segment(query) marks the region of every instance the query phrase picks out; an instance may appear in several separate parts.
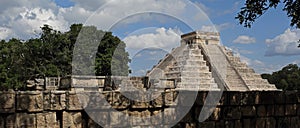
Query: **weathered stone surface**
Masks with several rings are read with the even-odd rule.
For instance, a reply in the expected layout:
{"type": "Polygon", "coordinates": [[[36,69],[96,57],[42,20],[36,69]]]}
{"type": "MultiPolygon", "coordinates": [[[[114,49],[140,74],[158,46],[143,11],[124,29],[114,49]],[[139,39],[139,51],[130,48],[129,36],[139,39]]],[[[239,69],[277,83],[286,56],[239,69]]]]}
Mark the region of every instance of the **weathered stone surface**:
{"type": "MultiPolygon", "coordinates": [[[[87,110],[97,111],[98,110],[104,110],[109,108],[114,105],[113,104],[114,101],[111,100],[113,100],[112,95],[112,93],[100,92],[88,92],[90,93],[81,94],[78,96],[84,99],[82,102],[83,102],[83,107],[87,110]],[[110,98],[111,97],[109,100],[106,100],[108,96],[108,94],[110,98]]],[[[126,102],[125,100],[124,102],[126,102]]]]}
{"type": "Polygon", "coordinates": [[[256,104],[255,103],[256,92],[242,92],[240,93],[241,97],[241,105],[247,105],[245,104],[250,105],[256,104]]]}
{"type": "MultiPolygon", "coordinates": [[[[274,115],[274,105],[266,105],[266,116],[270,116],[274,115]]],[[[277,113],[277,110],[276,111],[277,113]]]]}
{"type": "Polygon", "coordinates": [[[206,98],[207,92],[203,91],[199,92],[198,91],[198,95],[195,102],[196,105],[204,105],[205,100],[206,98]]]}
{"type": "Polygon", "coordinates": [[[18,92],[17,95],[17,110],[22,111],[35,112],[39,112],[43,111],[43,103],[44,105],[43,97],[43,93],[39,91],[30,91],[32,92],[26,91],[28,92],[18,92]]]}
{"type": "Polygon", "coordinates": [[[296,115],[297,111],[297,107],[296,104],[288,104],[290,105],[286,105],[285,108],[285,115],[296,115]]]}
{"type": "Polygon", "coordinates": [[[234,123],[234,127],[237,128],[242,128],[242,124],[241,120],[236,120],[234,123]]]}
{"type": "Polygon", "coordinates": [[[11,113],[15,112],[15,93],[14,91],[10,91],[8,92],[0,92],[0,113],[11,113]]]}
{"type": "Polygon", "coordinates": [[[241,106],[242,116],[255,116],[256,114],[256,108],[253,106],[243,106],[242,108],[241,106]]]}
{"type": "Polygon", "coordinates": [[[4,128],[5,124],[5,121],[1,115],[0,118],[0,127],[3,128],[4,128]]]}
{"type": "Polygon", "coordinates": [[[141,126],[145,125],[146,126],[151,124],[151,113],[147,110],[145,111],[140,112],[138,111],[130,112],[131,122],[132,126],[141,126]]]}
{"type": "Polygon", "coordinates": [[[264,128],[265,126],[266,119],[264,118],[258,118],[256,119],[256,123],[255,127],[258,128],[264,128]]]}
{"type": "Polygon", "coordinates": [[[297,117],[292,117],[291,119],[291,123],[292,127],[299,128],[300,126],[300,117],[299,116],[297,117]]]}
{"type": "Polygon", "coordinates": [[[83,108],[83,104],[85,104],[80,102],[82,101],[87,101],[88,103],[89,98],[88,100],[88,96],[87,96],[83,93],[69,92],[65,94],[68,94],[66,95],[68,99],[67,100],[67,110],[82,110],[83,108]],[[80,100],[79,98],[84,98],[80,100]]]}
{"type": "Polygon", "coordinates": [[[170,124],[175,123],[173,122],[176,118],[176,112],[175,108],[165,108],[164,111],[163,116],[164,120],[163,124],[169,125],[170,124]]]}
{"type": "Polygon", "coordinates": [[[272,117],[268,118],[267,117],[265,124],[266,128],[275,128],[276,124],[276,120],[272,117]]]}
{"type": "Polygon", "coordinates": [[[220,120],[221,116],[221,109],[217,107],[217,108],[214,109],[209,119],[212,120],[220,120]]]}
{"type": "Polygon", "coordinates": [[[286,98],[285,101],[286,103],[293,104],[297,103],[298,99],[297,94],[298,94],[297,91],[289,91],[284,94],[286,95],[285,98],[286,98]]]}
{"type": "Polygon", "coordinates": [[[241,117],[241,108],[239,106],[235,106],[233,107],[225,107],[223,112],[225,120],[226,119],[240,119],[241,117]]]}
{"type": "Polygon", "coordinates": [[[241,103],[241,96],[239,92],[231,92],[229,93],[230,101],[230,105],[240,105],[241,103]]]}
{"type": "MultiPolygon", "coordinates": [[[[113,94],[113,100],[111,104],[113,108],[118,109],[124,109],[129,107],[130,105],[130,100],[125,96],[118,92],[117,92],[113,94]]],[[[103,103],[99,104],[100,106],[105,104],[103,103]]],[[[100,100],[105,100],[104,98],[100,100]]]]}
{"type": "Polygon", "coordinates": [[[26,128],[33,128],[37,126],[36,119],[37,121],[36,116],[35,114],[20,113],[17,113],[16,116],[16,123],[15,121],[16,127],[21,128],[25,127],[26,128]]]}
{"type": "Polygon", "coordinates": [[[81,112],[63,112],[63,125],[61,125],[65,128],[81,128],[83,124],[82,124],[83,122],[81,112]]]}
{"type": "Polygon", "coordinates": [[[276,109],[275,115],[278,116],[284,116],[285,112],[285,106],[283,105],[275,105],[275,111],[276,109]]]}
{"type": "Polygon", "coordinates": [[[18,117],[16,115],[18,114],[11,114],[7,116],[6,119],[6,125],[5,123],[6,127],[7,128],[16,128],[17,126],[16,121],[17,121],[16,117],[18,117]]]}
{"type": "Polygon", "coordinates": [[[162,115],[163,112],[159,110],[155,111],[153,111],[151,115],[152,119],[151,117],[151,124],[154,125],[159,125],[163,123],[163,115],[162,117],[163,113],[162,115]]]}
{"type": "Polygon", "coordinates": [[[215,127],[215,123],[213,122],[200,122],[199,125],[200,128],[214,128],[215,127]]]}
{"type": "Polygon", "coordinates": [[[66,96],[65,91],[51,91],[50,94],[50,105],[51,103],[50,108],[52,110],[61,110],[66,109],[66,96]]]}
{"type": "Polygon", "coordinates": [[[257,107],[257,115],[261,117],[267,116],[266,115],[266,107],[263,105],[261,105],[257,107]]]}
{"type": "Polygon", "coordinates": [[[131,122],[128,121],[130,117],[125,113],[117,111],[114,111],[110,112],[110,121],[108,122],[110,127],[127,127],[129,126],[131,122]]]}
{"type": "Polygon", "coordinates": [[[165,97],[164,101],[165,100],[164,102],[166,106],[172,106],[177,105],[176,98],[177,100],[176,95],[175,93],[177,93],[173,90],[169,90],[171,91],[168,91],[164,93],[164,99],[165,97]]]}
{"type": "Polygon", "coordinates": [[[256,124],[255,119],[243,119],[243,127],[246,128],[253,128],[255,124],[256,124]]]}
{"type": "Polygon", "coordinates": [[[60,124],[60,123],[57,119],[59,118],[55,116],[59,115],[57,116],[63,116],[55,113],[57,112],[43,112],[45,113],[40,113],[36,114],[36,120],[37,118],[36,122],[38,127],[53,128],[59,128],[60,124]]]}

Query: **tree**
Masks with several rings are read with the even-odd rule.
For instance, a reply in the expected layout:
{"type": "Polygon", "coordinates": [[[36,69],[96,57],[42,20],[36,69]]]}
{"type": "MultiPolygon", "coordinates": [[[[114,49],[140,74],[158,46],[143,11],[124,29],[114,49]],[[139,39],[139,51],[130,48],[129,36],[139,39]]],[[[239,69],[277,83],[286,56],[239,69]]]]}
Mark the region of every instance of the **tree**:
{"type": "MultiPolygon", "coordinates": [[[[81,58],[88,64],[95,61],[95,65],[88,65],[88,68],[92,69],[94,75],[128,75],[128,64],[130,60],[128,54],[125,50],[126,45],[117,36],[113,36],[111,32],[107,32],[100,30],[93,26],[84,26],[81,24],[74,24],[70,26],[70,30],[63,33],[54,29],[48,25],[44,25],[41,29],[42,31],[39,38],[31,39],[24,41],[14,38],[7,41],[4,40],[0,41],[0,90],[6,90],[11,88],[18,89],[24,89],[25,81],[37,76],[41,76],[53,77],[70,75],[74,73],[78,75],[91,75],[84,72],[72,72],[72,63],[74,47],[77,43],[82,44],[79,50],[82,54],[81,58]],[[83,50],[92,43],[101,44],[95,48],[95,60],[90,59],[89,51],[83,50]],[[112,73],[112,71],[117,71],[118,74],[112,73]],[[114,59],[116,57],[119,59],[114,59]],[[111,66],[116,65],[118,66],[111,66]],[[110,68],[117,68],[113,69],[110,68]]],[[[78,65],[84,67],[87,65],[78,65]]]]}
{"type": "Polygon", "coordinates": [[[277,88],[285,90],[300,90],[300,68],[295,64],[290,64],[279,70],[281,71],[274,72],[271,74],[262,74],[262,78],[267,79],[271,84],[275,84],[277,88]]]}
{"type": "MultiPolygon", "coordinates": [[[[300,13],[299,15],[300,9],[300,0],[281,0],[283,1],[278,0],[246,0],[244,7],[242,7],[240,11],[235,18],[238,19],[240,24],[244,24],[245,27],[249,27],[250,29],[251,25],[255,22],[255,20],[265,13],[268,9],[272,8],[276,8],[279,3],[282,2],[284,3],[284,6],[283,11],[286,11],[287,15],[287,16],[291,18],[291,21],[290,26],[295,26],[296,28],[300,28],[300,13]]],[[[300,43],[299,46],[297,47],[300,47],[300,43]]]]}

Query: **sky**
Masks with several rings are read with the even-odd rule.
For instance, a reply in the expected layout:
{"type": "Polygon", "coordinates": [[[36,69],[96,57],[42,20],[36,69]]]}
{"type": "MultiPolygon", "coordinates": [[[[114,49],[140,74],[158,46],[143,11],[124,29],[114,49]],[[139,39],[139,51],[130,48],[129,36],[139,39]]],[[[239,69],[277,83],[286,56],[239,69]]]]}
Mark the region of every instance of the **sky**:
{"type": "Polygon", "coordinates": [[[233,50],[236,55],[240,56],[241,60],[246,63],[258,73],[271,73],[280,69],[290,63],[300,64],[300,50],[297,46],[297,41],[300,36],[300,30],[290,26],[290,20],[282,10],[282,3],[275,9],[270,9],[253,24],[251,28],[245,28],[234,18],[245,1],[235,0],[166,0],[162,1],[156,0],[63,0],[0,0],[0,39],[20,38],[24,40],[38,37],[42,25],[47,24],[60,31],[68,31],[71,24],[78,23],[82,23],[85,25],[93,25],[103,30],[111,31],[125,42],[132,61],[130,65],[136,74],[143,74],[174,48],[180,46],[180,35],[189,32],[196,30],[207,31],[216,31],[220,32],[221,38],[221,43],[228,48],[233,50]]]}

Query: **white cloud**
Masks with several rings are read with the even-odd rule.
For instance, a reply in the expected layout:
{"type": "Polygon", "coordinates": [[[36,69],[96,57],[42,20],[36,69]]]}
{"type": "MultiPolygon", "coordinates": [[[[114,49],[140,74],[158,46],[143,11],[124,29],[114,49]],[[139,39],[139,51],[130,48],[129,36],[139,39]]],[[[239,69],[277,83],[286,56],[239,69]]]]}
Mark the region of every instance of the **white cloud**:
{"type": "Polygon", "coordinates": [[[210,32],[220,32],[221,31],[229,28],[233,26],[229,23],[223,23],[221,24],[215,24],[214,26],[212,25],[203,25],[201,29],[200,28],[201,31],[210,32]]]}
{"type": "Polygon", "coordinates": [[[179,45],[180,41],[180,35],[176,33],[179,30],[175,30],[170,28],[169,29],[163,28],[157,28],[155,32],[153,33],[148,33],[139,35],[135,35],[129,36],[124,39],[124,41],[129,49],[141,49],[149,47],[159,48],[166,49],[169,51],[170,49],[179,45]]]}
{"type": "Polygon", "coordinates": [[[8,39],[14,37],[16,38],[27,39],[32,37],[39,33],[40,27],[44,25],[42,24],[47,24],[52,25],[54,29],[61,30],[66,30],[66,29],[69,25],[67,21],[65,21],[63,16],[59,15],[58,16],[59,8],[53,1],[43,0],[15,0],[9,1],[5,0],[0,2],[0,6],[6,6],[0,10],[0,22],[1,34],[0,38],[3,39],[8,39]]]}
{"type": "MultiPolygon", "coordinates": [[[[1,30],[0,39],[7,39],[13,37],[24,39],[27,39],[33,37],[43,24],[48,24],[54,28],[63,31],[67,29],[71,24],[76,23],[85,23],[90,16],[95,13],[94,17],[96,17],[86,25],[96,25],[99,29],[103,29],[109,25],[114,21],[118,21],[118,19],[126,15],[130,14],[134,14],[141,11],[150,9],[155,10],[159,12],[168,12],[171,14],[182,14],[186,8],[186,3],[180,0],[176,1],[170,0],[159,1],[155,0],[142,0],[138,1],[134,0],[119,1],[105,0],[71,0],[76,4],[73,6],[68,8],[64,8],[59,6],[55,4],[53,0],[0,0],[0,26],[1,30]],[[105,8],[99,8],[104,5],[105,5],[105,8]],[[110,3],[108,4],[103,4],[105,3],[110,3]],[[96,10],[98,10],[96,14],[96,10]]],[[[152,16],[143,16],[132,18],[131,22],[139,21],[141,18],[150,17],[152,16]]]]}
{"type": "Polygon", "coordinates": [[[272,39],[266,39],[266,42],[268,47],[265,55],[267,56],[284,55],[300,55],[300,48],[297,47],[299,43],[297,42],[300,38],[300,29],[293,30],[287,29],[284,33],[279,35],[272,39]]]}
{"type": "Polygon", "coordinates": [[[0,39],[7,39],[5,38],[10,37],[8,36],[12,34],[12,30],[8,28],[2,27],[0,27],[0,39]]]}
{"type": "Polygon", "coordinates": [[[244,44],[249,44],[257,42],[255,41],[257,40],[253,37],[248,36],[244,35],[240,35],[242,36],[238,36],[233,42],[233,43],[244,44]]]}

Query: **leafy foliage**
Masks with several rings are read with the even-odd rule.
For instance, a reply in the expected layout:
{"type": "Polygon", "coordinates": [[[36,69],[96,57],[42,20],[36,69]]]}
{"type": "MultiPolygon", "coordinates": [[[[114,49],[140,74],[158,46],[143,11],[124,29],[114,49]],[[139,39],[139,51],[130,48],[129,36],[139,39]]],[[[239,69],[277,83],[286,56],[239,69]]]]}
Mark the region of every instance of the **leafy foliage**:
{"type": "MultiPolygon", "coordinates": [[[[254,23],[256,19],[263,15],[268,9],[272,8],[276,8],[279,3],[282,2],[284,5],[283,11],[286,11],[288,17],[291,18],[290,26],[295,26],[296,28],[300,28],[300,0],[281,0],[283,1],[277,0],[246,0],[244,7],[242,7],[240,11],[235,18],[238,19],[240,24],[244,24],[245,27],[249,27],[250,28],[253,23],[254,23]]],[[[299,45],[298,47],[300,47],[300,44],[299,45]]],[[[299,42],[300,43],[300,39],[299,42]]]]}
{"type": "MultiPolygon", "coordinates": [[[[31,39],[24,41],[17,39],[11,39],[7,41],[4,40],[0,41],[0,90],[6,90],[11,88],[18,89],[23,89],[26,80],[31,79],[39,75],[44,76],[64,76],[72,74],[72,64],[74,46],[78,40],[77,40],[80,35],[85,38],[80,38],[82,46],[86,46],[92,41],[96,42],[101,44],[95,48],[96,54],[95,60],[85,60],[95,63],[94,65],[90,66],[93,70],[95,75],[112,75],[111,65],[118,64],[116,68],[121,68],[124,70],[117,70],[120,75],[128,75],[128,64],[130,61],[128,53],[125,50],[126,45],[117,36],[113,36],[111,32],[106,32],[99,30],[93,26],[84,26],[81,24],[72,24],[69,31],[63,33],[53,29],[48,24],[41,27],[42,32],[39,38],[31,39]],[[113,57],[118,57],[121,59],[113,59],[113,57]],[[99,38],[102,34],[104,38],[99,38]]],[[[78,75],[91,75],[81,72],[73,72],[78,75]]],[[[80,50],[84,52],[86,50],[80,50]]]]}
{"type": "Polygon", "coordinates": [[[262,74],[262,78],[267,79],[271,84],[275,84],[277,88],[285,90],[300,90],[300,68],[295,64],[290,64],[279,70],[281,71],[274,72],[271,74],[262,74]]]}

